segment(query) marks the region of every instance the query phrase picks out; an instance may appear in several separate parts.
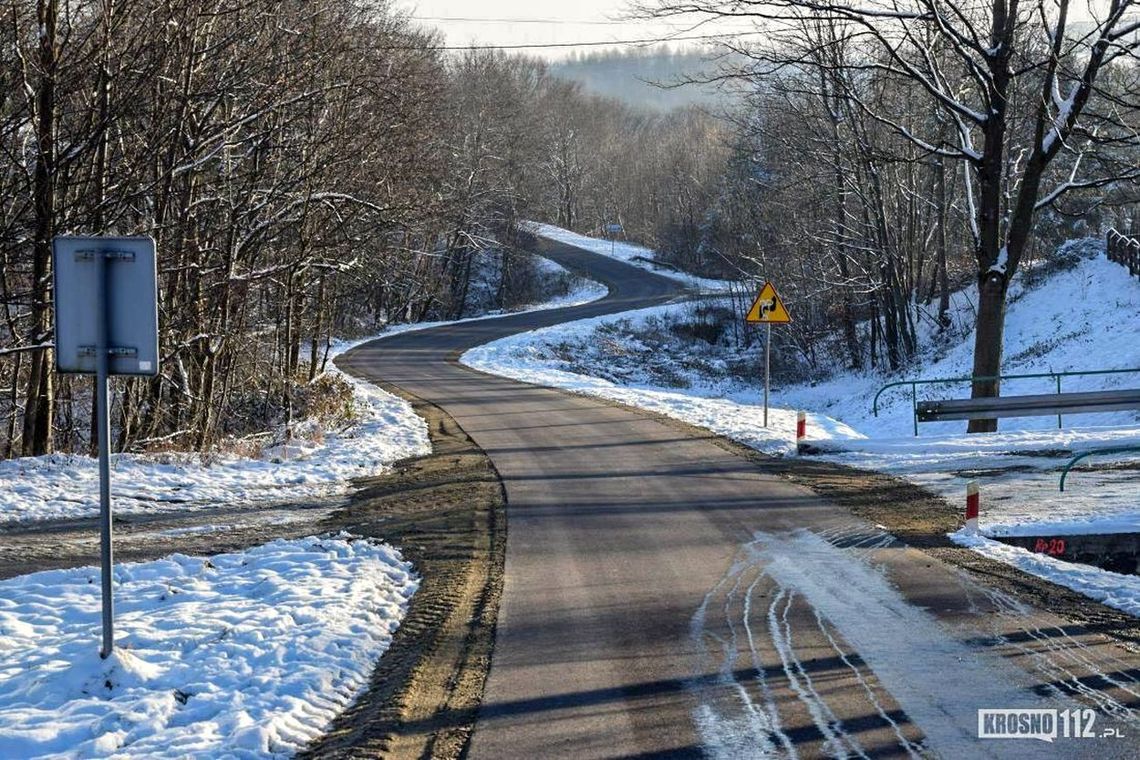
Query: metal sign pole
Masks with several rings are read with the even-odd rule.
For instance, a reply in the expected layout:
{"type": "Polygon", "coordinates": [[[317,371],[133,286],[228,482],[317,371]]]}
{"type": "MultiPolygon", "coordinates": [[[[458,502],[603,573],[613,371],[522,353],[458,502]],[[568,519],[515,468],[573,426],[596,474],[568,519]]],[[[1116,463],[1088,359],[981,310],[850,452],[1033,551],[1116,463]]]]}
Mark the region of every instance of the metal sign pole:
{"type": "Polygon", "coordinates": [[[772,325],[769,321],[766,326],[765,357],[764,403],[764,410],[763,427],[768,428],[769,393],[770,381],[770,358],[772,325]]]}
{"type": "Polygon", "coordinates": [[[96,323],[95,365],[96,371],[95,398],[99,457],[102,594],[102,642],[101,657],[105,659],[112,653],[114,644],[112,572],[113,568],[110,466],[110,433],[108,379],[109,375],[108,274],[108,257],[105,251],[96,251],[94,256],[96,297],[96,323]]]}
{"type": "Polygon", "coordinates": [[[152,377],[158,374],[160,360],[158,334],[156,252],[154,240],[150,237],[56,236],[53,240],[53,301],[55,321],[55,352],[57,372],[68,374],[95,375],[93,413],[98,456],[100,509],[100,547],[102,607],[102,658],[108,658],[114,650],[113,537],[110,458],[111,446],[109,382],[112,375],[152,377]]]}

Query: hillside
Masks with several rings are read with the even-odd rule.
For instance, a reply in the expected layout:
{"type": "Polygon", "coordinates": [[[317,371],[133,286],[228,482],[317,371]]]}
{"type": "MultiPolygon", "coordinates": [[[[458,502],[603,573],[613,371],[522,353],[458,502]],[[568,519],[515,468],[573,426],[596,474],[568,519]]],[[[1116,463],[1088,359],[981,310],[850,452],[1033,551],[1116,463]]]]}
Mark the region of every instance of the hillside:
{"type": "Polygon", "coordinates": [[[722,108],[731,98],[712,85],[670,86],[715,70],[717,64],[710,61],[711,51],[691,48],[673,48],[661,46],[647,49],[621,50],[617,49],[579,54],[550,65],[550,72],[558,77],[581,83],[586,90],[595,94],[619,100],[631,106],[650,110],[665,111],[692,106],[714,109],[722,108]]]}

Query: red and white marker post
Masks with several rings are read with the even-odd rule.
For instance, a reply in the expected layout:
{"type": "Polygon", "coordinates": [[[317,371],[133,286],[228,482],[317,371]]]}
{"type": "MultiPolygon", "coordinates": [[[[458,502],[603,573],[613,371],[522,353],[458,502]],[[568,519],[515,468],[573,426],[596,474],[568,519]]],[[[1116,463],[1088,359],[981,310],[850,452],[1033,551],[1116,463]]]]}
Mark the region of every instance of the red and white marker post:
{"type": "Polygon", "coordinates": [[[980,508],[980,495],[978,483],[970,480],[967,484],[966,514],[965,531],[975,535],[978,531],[978,520],[980,508]]]}
{"type": "Polygon", "coordinates": [[[796,434],[797,452],[804,443],[806,438],[806,429],[807,425],[805,412],[797,411],[796,434]]]}

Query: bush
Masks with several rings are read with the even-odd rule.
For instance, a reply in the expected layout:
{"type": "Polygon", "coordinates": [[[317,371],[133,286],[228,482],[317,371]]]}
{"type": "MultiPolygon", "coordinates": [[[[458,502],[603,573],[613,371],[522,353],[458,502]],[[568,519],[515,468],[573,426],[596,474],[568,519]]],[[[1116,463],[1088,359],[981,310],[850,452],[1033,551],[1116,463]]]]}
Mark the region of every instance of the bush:
{"type": "MultiPolygon", "coordinates": [[[[294,418],[316,426],[319,429],[338,429],[346,427],[358,419],[352,386],[344,377],[333,373],[325,373],[317,377],[310,383],[297,385],[294,390],[294,418]]],[[[303,425],[294,424],[294,433],[299,435],[303,425]]]]}

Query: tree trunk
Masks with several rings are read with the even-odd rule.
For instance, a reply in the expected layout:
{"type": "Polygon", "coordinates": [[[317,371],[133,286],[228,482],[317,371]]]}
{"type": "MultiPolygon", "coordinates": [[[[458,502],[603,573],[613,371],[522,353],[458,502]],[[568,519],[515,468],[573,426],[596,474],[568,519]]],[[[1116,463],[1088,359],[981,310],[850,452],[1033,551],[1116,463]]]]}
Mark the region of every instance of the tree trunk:
{"type": "MultiPolygon", "coordinates": [[[[989,273],[979,281],[979,297],[974,354],[973,377],[996,377],[1000,374],[1003,344],[1006,294],[1005,278],[997,273],[989,273]]],[[[972,398],[995,397],[1000,395],[1000,380],[982,380],[972,383],[972,398]]],[[[997,419],[970,420],[968,433],[997,431],[997,419]]]]}
{"type": "Polygon", "coordinates": [[[938,322],[942,331],[950,327],[950,293],[947,262],[948,245],[947,228],[949,206],[947,198],[947,176],[944,160],[939,160],[938,164],[939,172],[938,189],[938,247],[937,280],[939,296],[938,322]]]}
{"type": "MultiPolygon", "coordinates": [[[[833,157],[835,164],[834,172],[835,212],[836,216],[833,233],[838,247],[837,261],[842,281],[841,287],[842,293],[841,319],[843,332],[851,369],[858,371],[862,369],[862,351],[858,339],[852,293],[851,279],[847,257],[848,253],[847,246],[841,242],[845,237],[846,213],[846,184],[837,151],[833,157]]],[[[836,138],[838,145],[838,132],[836,138]]]]}
{"type": "MultiPolygon", "coordinates": [[[[56,0],[39,0],[37,11],[40,31],[38,59],[41,75],[35,98],[35,134],[37,145],[33,187],[33,200],[35,219],[35,234],[33,246],[32,321],[30,340],[33,345],[47,340],[50,329],[49,313],[51,248],[55,225],[54,213],[55,121],[56,34],[58,11],[56,0]]],[[[31,359],[23,431],[23,455],[40,455],[52,452],[53,391],[50,350],[35,351],[31,359]]]]}

